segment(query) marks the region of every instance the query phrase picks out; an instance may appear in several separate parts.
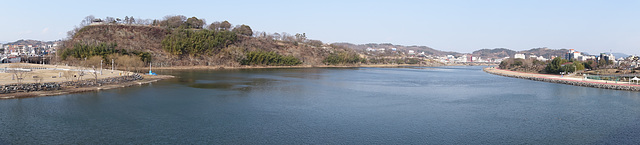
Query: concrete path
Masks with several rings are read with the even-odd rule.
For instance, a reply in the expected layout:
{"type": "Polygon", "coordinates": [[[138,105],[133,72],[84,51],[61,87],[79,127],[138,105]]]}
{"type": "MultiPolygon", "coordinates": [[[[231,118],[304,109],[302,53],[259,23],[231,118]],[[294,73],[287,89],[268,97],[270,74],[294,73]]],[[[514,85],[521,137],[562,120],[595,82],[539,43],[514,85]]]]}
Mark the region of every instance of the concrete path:
{"type": "Polygon", "coordinates": [[[531,73],[519,72],[507,70],[500,69],[493,67],[488,67],[490,68],[485,68],[485,71],[488,71],[496,73],[511,75],[530,77],[542,78],[560,80],[578,82],[590,83],[597,84],[616,85],[623,86],[627,86],[640,87],[640,85],[636,83],[622,82],[617,81],[597,80],[589,79],[585,79],[581,77],[571,76],[565,76],[557,75],[545,74],[531,73]]]}

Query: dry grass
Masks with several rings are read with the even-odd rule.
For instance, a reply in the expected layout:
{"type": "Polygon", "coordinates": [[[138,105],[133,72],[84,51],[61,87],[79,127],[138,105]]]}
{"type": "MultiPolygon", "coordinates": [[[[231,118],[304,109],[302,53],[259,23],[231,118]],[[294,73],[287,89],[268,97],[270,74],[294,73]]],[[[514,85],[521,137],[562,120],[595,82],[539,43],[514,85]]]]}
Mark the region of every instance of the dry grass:
{"type": "MultiPolygon", "coordinates": [[[[93,70],[90,68],[74,67],[68,66],[46,65],[37,64],[19,63],[6,63],[4,64],[0,64],[0,68],[3,69],[6,67],[9,68],[19,66],[23,68],[49,68],[47,69],[34,69],[30,72],[25,73],[24,77],[21,83],[51,82],[61,82],[74,80],[78,80],[80,71],[70,71],[66,69],[77,70],[93,70]],[[65,73],[73,74],[69,78],[65,78],[65,73]],[[32,76],[37,76],[40,78],[35,78],[32,76]],[[72,77],[75,75],[77,77],[72,77]]],[[[18,83],[13,76],[15,74],[11,73],[0,72],[0,85],[18,83]]],[[[112,72],[111,70],[103,69],[102,71],[102,75],[98,74],[98,79],[113,77],[116,77],[127,73],[127,72],[115,70],[112,72]]],[[[80,78],[81,80],[94,79],[91,74],[86,74],[80,78]]]]}

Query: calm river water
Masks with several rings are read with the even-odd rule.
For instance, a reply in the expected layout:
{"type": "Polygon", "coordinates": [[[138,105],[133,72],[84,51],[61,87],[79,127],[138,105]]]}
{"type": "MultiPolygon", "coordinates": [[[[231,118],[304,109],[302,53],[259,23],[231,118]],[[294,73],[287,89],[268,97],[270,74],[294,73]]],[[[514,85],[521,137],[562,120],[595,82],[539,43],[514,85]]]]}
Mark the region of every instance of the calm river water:
{"type": "Polygon", "coordinates": [[[502,77],[482,72],[481,67],[437,67],[433,68],[338,68],[279,69],[222,70],[216,71],[164,71],[158,73],[175,75],[180,78],[162,81],[148,85],[89,93],[22,99],[0,100],[0,144],[233,144],[564,144],[635,144],[640,142],[640,93],[634,92],[589,88],[502,77]]]}

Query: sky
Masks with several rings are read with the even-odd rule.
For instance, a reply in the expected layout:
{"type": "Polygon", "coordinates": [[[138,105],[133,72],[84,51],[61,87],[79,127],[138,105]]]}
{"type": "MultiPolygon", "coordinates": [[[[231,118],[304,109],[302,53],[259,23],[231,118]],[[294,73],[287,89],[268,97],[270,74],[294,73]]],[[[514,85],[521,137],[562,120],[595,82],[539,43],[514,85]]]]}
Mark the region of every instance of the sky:
{"type": "Polygon", "coordinates": [[[84,17],[92,15],[97,18],[133,16],[138,19],[161,19],[167,15],[182,15],[190,17],[204,18],[207,23],[227,20],[234,25],[247,24],[255,31],[286,33],[292,34],[303,33],[310,39],[320,40],[326,43],[347,42],[356,44],[379,43],[426,46],[440,50],[468,53],[481,49],[506,48],[519,51],[543,47],[554,49],[566,48],[593,54],[609,51],[640,55],[640,1],[634,0],[457,0],[421,0],[417,1],[399,0],[378,1],[374,0],[333,0],[311,1],[300,0],[284,1],[277,0],[263,1],[236,1],[232,0],[218,1],[214,0],[206,1],[193,0],[189,1],[164,0],[144,1],[120,0],[97,1],[35,0],[11,0],[0,3],[0,41],[11,42],[22,39],[47,40],[57,40],[66,38],[66,32],[79,25],[84,17]]]}

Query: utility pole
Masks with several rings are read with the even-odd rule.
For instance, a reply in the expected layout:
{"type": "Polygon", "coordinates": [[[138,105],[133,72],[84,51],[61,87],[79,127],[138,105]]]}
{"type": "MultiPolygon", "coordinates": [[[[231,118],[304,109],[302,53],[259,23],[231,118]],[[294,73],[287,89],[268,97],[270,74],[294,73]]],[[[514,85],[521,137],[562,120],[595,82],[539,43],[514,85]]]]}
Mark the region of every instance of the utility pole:
{"type": "Polygon", "coordinates": [[[111,73],[113,73],[114,67],[114,59],[112,59],[112,68],[111,73]]]}
{"type": "Polygon", "coordinates": [[[100,75],[102,75],[103,61],[104,60],[101,60],[100,67],[100,75]]]}

